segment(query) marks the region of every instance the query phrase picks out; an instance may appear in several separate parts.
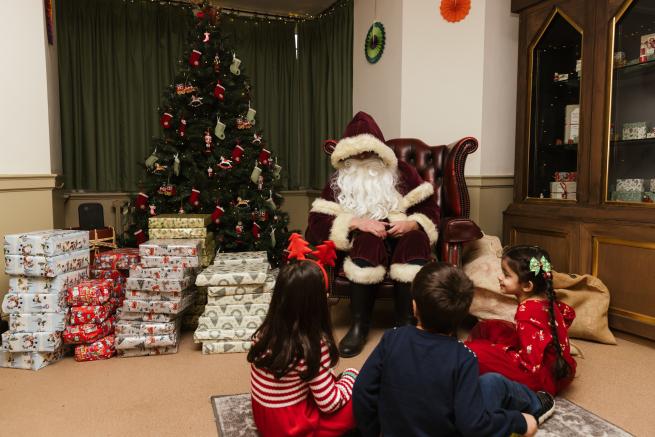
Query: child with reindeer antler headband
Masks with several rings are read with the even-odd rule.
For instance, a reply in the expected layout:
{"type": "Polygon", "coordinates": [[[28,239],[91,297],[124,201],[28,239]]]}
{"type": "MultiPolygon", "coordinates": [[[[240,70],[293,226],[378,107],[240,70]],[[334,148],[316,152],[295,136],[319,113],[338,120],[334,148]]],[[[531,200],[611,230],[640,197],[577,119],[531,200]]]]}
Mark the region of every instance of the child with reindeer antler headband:
{"type": "Polygon", "coordinates": [[[338,378],[333,371],[339,357],[332,330],[327,301],[328,276],[322,264],[334,266],[336,255],[333,242],[327,240],[312,251],[299,234],[291,234],[288,250],[288,264],[281,268],[277,278],[268,313],[264,321],[253,336],[253,344],[247,358],[251,365],[251,379],[252,409],[255,422],[262,436],[339,436],[356,427],[351,404],[352,387],[359,372],[355,369],[348,369],[338,378]],[[317,259],[309,259],[306,255],[313,255],[317,259]]]}

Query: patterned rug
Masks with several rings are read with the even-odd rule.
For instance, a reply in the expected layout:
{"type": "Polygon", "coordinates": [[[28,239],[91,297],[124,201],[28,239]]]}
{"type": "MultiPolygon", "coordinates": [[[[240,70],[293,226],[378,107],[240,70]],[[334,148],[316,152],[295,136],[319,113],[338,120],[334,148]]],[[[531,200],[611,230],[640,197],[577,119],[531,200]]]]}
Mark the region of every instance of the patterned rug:
{"type": "MultiPolygon", "coordinates": [[[[580,436],[607,437],[628,437],[632,435],[575,404],[563,398],[557,398],[556,403],[556,409],[554,415],[546,421],[537,433],[537,437],[576,437],[580,436]]],[[[239,394],[226,396],[215,396],[211,398],[219,437],[254,437],[258,435],[251,413],[250,394],[239,394]]]]}

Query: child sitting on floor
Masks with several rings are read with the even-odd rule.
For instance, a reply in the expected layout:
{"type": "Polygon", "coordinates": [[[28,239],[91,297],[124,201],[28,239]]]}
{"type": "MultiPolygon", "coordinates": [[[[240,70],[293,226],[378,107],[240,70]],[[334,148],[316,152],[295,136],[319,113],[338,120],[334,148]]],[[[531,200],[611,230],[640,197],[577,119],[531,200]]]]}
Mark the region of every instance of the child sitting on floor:
{"type": "Polygon", "coordinates": [[[462,271],[446,263],[431,262],[422,267],[412,283],[412,295],[417,326],[407,326],[387,331],[364,365],[355,383],[353,394],[353,407],[358,427],[364,436],[425,436],[429,435],[450,436],[509,436],[512,432],[532,436],[537,432],[537,420],[542,421],[554,410],[553,398],[544,393],[538,396],[526,387],[497,374],[479,377],[477,358],[455,335],[459,325],[468,312],[473,296],[473,284],[462,271]]]}
{"type": "Polygon", "coordinates": [[[515,324],[499,320],[480,321],[471,332],[466,345],[477,354],[481,373],[497,372],[513,380],[524,384],[534,390],[544,390],[554,395],[570,384],[575,374],[576,361],[571,357],[568,330],[576,315],[572,308],[556,299],[552,284],[552,276],[549,256],[545,250],[535,246],[516,246],[507,250],[502,257],[502,275],[499,279],[501,291],[506,294],[516,295],[519,303],[515,316],[515,324]]]}
{"type": "Polygon", "coordinates": [[[336,365],[339,355],[333,336],[327,301],[328,276],[322,266],[313,260],[300,260],[282,267],[277,277],[268,313],[263,323],[253,336],[254,340],[247,357],[251,365],[251,379],[252,407],[254,419],[261,436],[339,436],[355,428],[351,404],[352,388],[358,373],[356,369],[347,369],[338,379],[331,368],[336,365]]]}

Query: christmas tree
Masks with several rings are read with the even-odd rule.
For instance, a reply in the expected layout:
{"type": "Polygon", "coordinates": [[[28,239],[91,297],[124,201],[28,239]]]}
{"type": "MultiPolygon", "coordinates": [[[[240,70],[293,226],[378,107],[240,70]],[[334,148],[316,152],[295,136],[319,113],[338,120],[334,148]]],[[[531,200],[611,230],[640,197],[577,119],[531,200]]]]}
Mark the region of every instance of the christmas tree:
{"type": "Polygon", "coordinates": [[[281,168],[265,140],[260,126],[256,124],[256,110],[251,106],[252,88],[241,62],[227,40],[221,38],[219,11],[211,7],[204,7],[196,13],[196,22],[188,38],[188,48],[182,59],[174,81],[164,92],[159,112],[162,136],[153,141],[153,152],[144,162],[144,176],[140,184],[140,191],[133,200],[132,217],[133,224],[128,235],[136,244],[147,238],[147,221],[149,217],[164,213],[211,213],[217,247],[222,251],[267,250],[272,263],[278,264],[288,236],[288,216],[279,210],[283,198],[277,192],[281,168]]]}

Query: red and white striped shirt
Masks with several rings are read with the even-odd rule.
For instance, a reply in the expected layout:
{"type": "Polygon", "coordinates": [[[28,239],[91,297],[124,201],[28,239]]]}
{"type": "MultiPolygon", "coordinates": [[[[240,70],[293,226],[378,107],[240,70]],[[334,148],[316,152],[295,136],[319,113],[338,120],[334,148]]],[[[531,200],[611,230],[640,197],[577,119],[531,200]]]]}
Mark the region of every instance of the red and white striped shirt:
{"type": "Polygon", "coordinates": [[[333,370],[330,366],[330,358],[327,345],[322,343],[321,348],[321,361],[318,375],[308,381],[303,381],[300,377],[300,373],[305,371],[307,367],[304,360],[300,360],[297,366],[284,376],[278,379],[271,373],[263,369],[258,368],[251,364],[251,386],[252,398],[264,407],[273,408],[282,408],[301,403],[311,393],[316,404],[321,411],[325,413],[335,412],[350,400],[355,379],[359,371],[355,369],[346,369],[341,378],[337,380],[333,370]]]}

